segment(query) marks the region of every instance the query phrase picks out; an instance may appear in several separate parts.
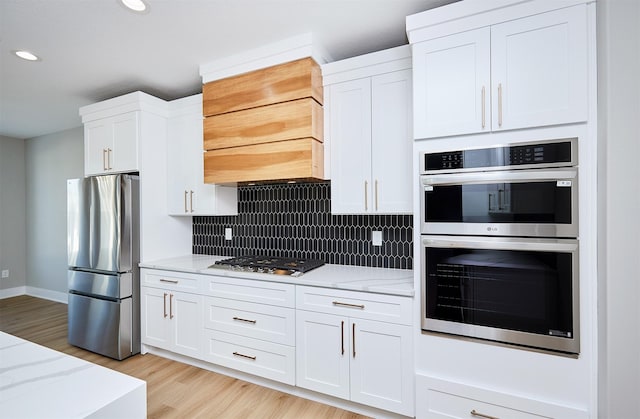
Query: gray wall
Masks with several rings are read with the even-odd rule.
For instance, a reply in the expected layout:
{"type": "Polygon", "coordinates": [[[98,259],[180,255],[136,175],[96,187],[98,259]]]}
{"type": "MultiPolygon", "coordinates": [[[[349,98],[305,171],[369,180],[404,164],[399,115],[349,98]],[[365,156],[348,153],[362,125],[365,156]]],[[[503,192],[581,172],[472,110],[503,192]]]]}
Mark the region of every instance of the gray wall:
{"type": "Polygon", "coordinates": [[[598,0],[598,58],[599,190],[599,359],[599,418],[640,418],[640,223],[638,219],[640,211],[640,2],[636,0],[598,0]]]}
{"type": "Polygon", "coordinates": [[[0,279],[0,293],[4,290],[26,286],[26,247],[25,184],[26,180],[25,161],[25,144],[24,140],[0,136],[0,270],[9,270],[9,278],[0,279]]]}
{"type": "MultiPolygon", "coordinates": [[[[67,293],[66,213],[66,179],[83,177],[83,144],[84,138],[82,126],[74,129],[26,140],[26,207],[27,225],[26,230],[27,240],[26,251],[27,257],[26,262],[27,286],[62,293],[67,293]]],[[[55,299],[62,296],[66,302],[66,295],[54,295],[48,297],[55,299]]]]}

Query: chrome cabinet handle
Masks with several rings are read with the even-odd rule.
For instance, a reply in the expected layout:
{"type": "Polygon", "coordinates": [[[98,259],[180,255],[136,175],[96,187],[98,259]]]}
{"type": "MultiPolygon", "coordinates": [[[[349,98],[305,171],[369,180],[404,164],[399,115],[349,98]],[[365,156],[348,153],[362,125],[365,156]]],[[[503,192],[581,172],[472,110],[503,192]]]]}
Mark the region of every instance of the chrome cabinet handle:
{"type": "Polygon", "coordinates": [[[494,416],[488,415],[478,412],[474,409],[470,411],[470,413],[472,416],[479,417],[487,419],[499,419],[499,418],[494,416]]]}
{"type": "Polygon", "coordinates": [[[332,304],[336,306],[341,306],[357,308],[364,309],[365,307],[365,305],[361,304],[357,304],[345,303],[338,301],[333,301],[332,304]]]}
{"type": "Polygon", "coordinates": [[[365,180],[364,183],[364,195],[365,211],[369,210],[368,209],[368,181],[365,180]]]}
{"type": "Polygon", "coordinates": [[[254,324],[258,323],[257,322],[257,320],[253,320],[245,319],[237,317],[233,317],[233,320],[243,322],[254,324]]]}
{"type": "Polygon", "coordinates": [[[108,156],[107,160],[108,164],[108,170],[112,170],[111,162],[112,160],[112,149],[108,148],[108,156]]]}
{"type": "Polygon", "coordinates": [[[256,360],[256,356],[252,356],[243,354],[238,352],[233,352],[233,355],[236,356],[245,358],[253,360],[256,360]]]}
{"type": "Polygon", "coordinates": [[[498,85],[498,124],[500,128],[502,125],[503,120],[502,111],[502,87],[501,83],[499,84],[498,85]]]}
{"type": "Polygon", "coordinates": [[[173,316],[172,306],[172,302],[173,294],[170,294],[169,297],[169,309],[170,319],[173,319],[174,315],[173,316]]]}
{"type": "Polygon", "coordinates": [[[486,102],[485,93],[485,86],[482,86],[481,93],[481,97],[482,121],[482,128],[484,129],[486,125],[485,122],[486,111],[485,110],[485,100],[486,102]]]}
{"type": "Polygon", "coordinates": [[[177,280],[170,280],[162,278],[161,277],[160,282],[162,282],[174,284],[178,284],[180,282],[177,280]]]}
{"type": "Polygon", "coordinates": [[[356,356],[356,348],[355,331],[356,325],[354,322],[352,325],[352,355],[354,359],[356,356]]]}
{"type": "Polygon", "coordinates": [[[345,350],[344,347],[344,321],[341,321],[341,355],[344,355],[345,350]]]}
{"type": "Polygon", "coordinates": [[[164,318],[168,317],[167,316],[166,305],[166,301],[167,293],[164,293],[163,298],[163,304],[164,318]]]}
{"type": "Polygon", "coordinates": [[[193,196],[194,192],[192,189],[190,192],[190,212],[192,213],[194,212],[193,207],[193,196]]]}
{"type": "Polygon", "coordinates": [[[103,149],[103,170],[107,170],[107,158],[108,160],[107,153],[107,149],[103,149]]]}
{"type": "Polygon", "coordinates": [[[186,213],[188,212],[187,205],[187,200],[188,192],[186,189],[184,192],[184,212],[186,213]]]}

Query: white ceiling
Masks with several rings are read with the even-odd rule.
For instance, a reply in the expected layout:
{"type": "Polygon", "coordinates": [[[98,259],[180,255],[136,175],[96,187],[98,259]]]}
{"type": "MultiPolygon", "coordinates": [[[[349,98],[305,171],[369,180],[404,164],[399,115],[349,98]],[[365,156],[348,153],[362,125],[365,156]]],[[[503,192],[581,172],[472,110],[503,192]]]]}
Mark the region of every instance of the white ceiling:
{"type": "Polygon", "coordinates": [[[447,3],[453,0],[146,0],[150,7],[147,13],[137,14],[125,9],[118,0],[0,0],[0,135],[18,138],[31,138],[80,126],[79,107],[130,92],[140,90],[166,100],[171,100],[201,92],[199,65],[308,32],[336,60],[408,43],[405,28],[405,16],[447,3]],[[31,51],[40,57],[41,61],[29,62],[17,58],[10,52],[22,49],[31,51]]]}

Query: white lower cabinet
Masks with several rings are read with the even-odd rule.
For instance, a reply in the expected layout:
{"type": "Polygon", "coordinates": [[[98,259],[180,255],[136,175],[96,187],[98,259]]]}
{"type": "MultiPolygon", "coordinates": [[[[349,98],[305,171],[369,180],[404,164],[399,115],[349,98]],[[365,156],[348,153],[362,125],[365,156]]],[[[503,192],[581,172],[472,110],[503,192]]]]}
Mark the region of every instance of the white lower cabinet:
{"type": "Polygon", "coordinates": [[[433,377],[417,374],[416,379],[416,418],[506,418],[521,419],[548,418],[585,419],[589,417],[586,411],[567,406],[530,399],[433,377]]]}
{"type": "Polygon", "coordinates": [[[209,295],[205,297],[203,359],[213,363],[295,386],[295,310],[286,295],[293,295],[294,285],[216,277],[209,277],[206,282],[205,291],[209,295]]]}
{"type": "Polygon", "coordinates": [[[296,385],[301,387],[408,416],[414,416],[413,387],[412,336],[410,315],[411,299],[402,297],[310,287],[297,286],[296,339],[296,385]],[[387,323],[389,318],[396,318],[398,323],[387,323]],[[376,318],[387,320],[379,322],[376,318]]]}
{"type": "Polygon", "coordinates": [[[141,291],[141,337],[142,343],[196,358],[200,358],[201,350],[202,316],[202,296],[194,294],[179,292],[168,289],[151,288],[142,286],[141,291]]]}

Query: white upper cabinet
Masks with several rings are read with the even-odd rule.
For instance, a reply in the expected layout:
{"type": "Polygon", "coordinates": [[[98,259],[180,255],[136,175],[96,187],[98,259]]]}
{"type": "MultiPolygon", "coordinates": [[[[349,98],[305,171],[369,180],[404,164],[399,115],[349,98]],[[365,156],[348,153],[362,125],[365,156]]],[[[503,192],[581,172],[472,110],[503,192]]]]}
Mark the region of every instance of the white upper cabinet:
{"type": "Polygon", "coordinates": [[[413,46],[414,80],[415,138],[438,137],[466,133],[490,131],[489,109],[490,105],[490,28],[479,29],[419,43],[413,46]]]}
{"type": "Polygon", "coordinates": [[[588,91],[587,68],[587,45],[586,8],[581,6],[546,13],[492,26],[491,34],[492,108],[492,130],[498,130],[579,122],[587,120],[587,95],[588,91]]]}
{"type": "Polygon", "coordinates": [[[414,70],[414,135],[417,139],[582,122],[587,120],[587,43],[586,8],[581,5],[539,14],[489,26],[423,41],[413,44],[414,70]]]}
{"type": "Polygon", "coordinates": [[[139,170],[139,111],[133,111],[118,115],[103,118],[86,123],[84,127],[85,135],[85,176],[126,172],[134,172],[139,170]]]}
{"type": "Polygon", "coordinates": [[[170,112],[168,123],[168,136],[167,163],[168,179],[167,188],[168,210],[170,215],[237,215],[237,188],[233,186],[225,186],[208,184],[204,183],[202,103],[202,94],[193,96],[169,102],[170,112]]]}
{"type": "Polygon", "coordinates": [[[371,179],[373,185],[371,206],[374,212],[383,213],[412,213],[412,203],[411,177],[412,169],[412,132],[411,128],[412,120],[412,75],[411,70],[403,70],[372,77],[371,81],[372,93],[371,167],[372,171],[371,179]]]}
{"type": "Polygon", "coordinates": [[[371,178],[371,93],[370,78],[339,83],[330,87],[329,99],[330,103],[325,103],[325,108],[328,108],[330,123],[332,183],[331,187],[332,201],[332,213],[364,213],[370,211],[369,183],[371,178]]]}
{"type": "Polygon", "coordinates": [[[397,48],[325,65],[323,69],[325,88],[325,144],[330,156],[331,190],[332,213],[343,214],[412,213],[411,176],[411,122],[412,108],[411,95],[412,89],[409,50],[407,46],[397,48]]]}

